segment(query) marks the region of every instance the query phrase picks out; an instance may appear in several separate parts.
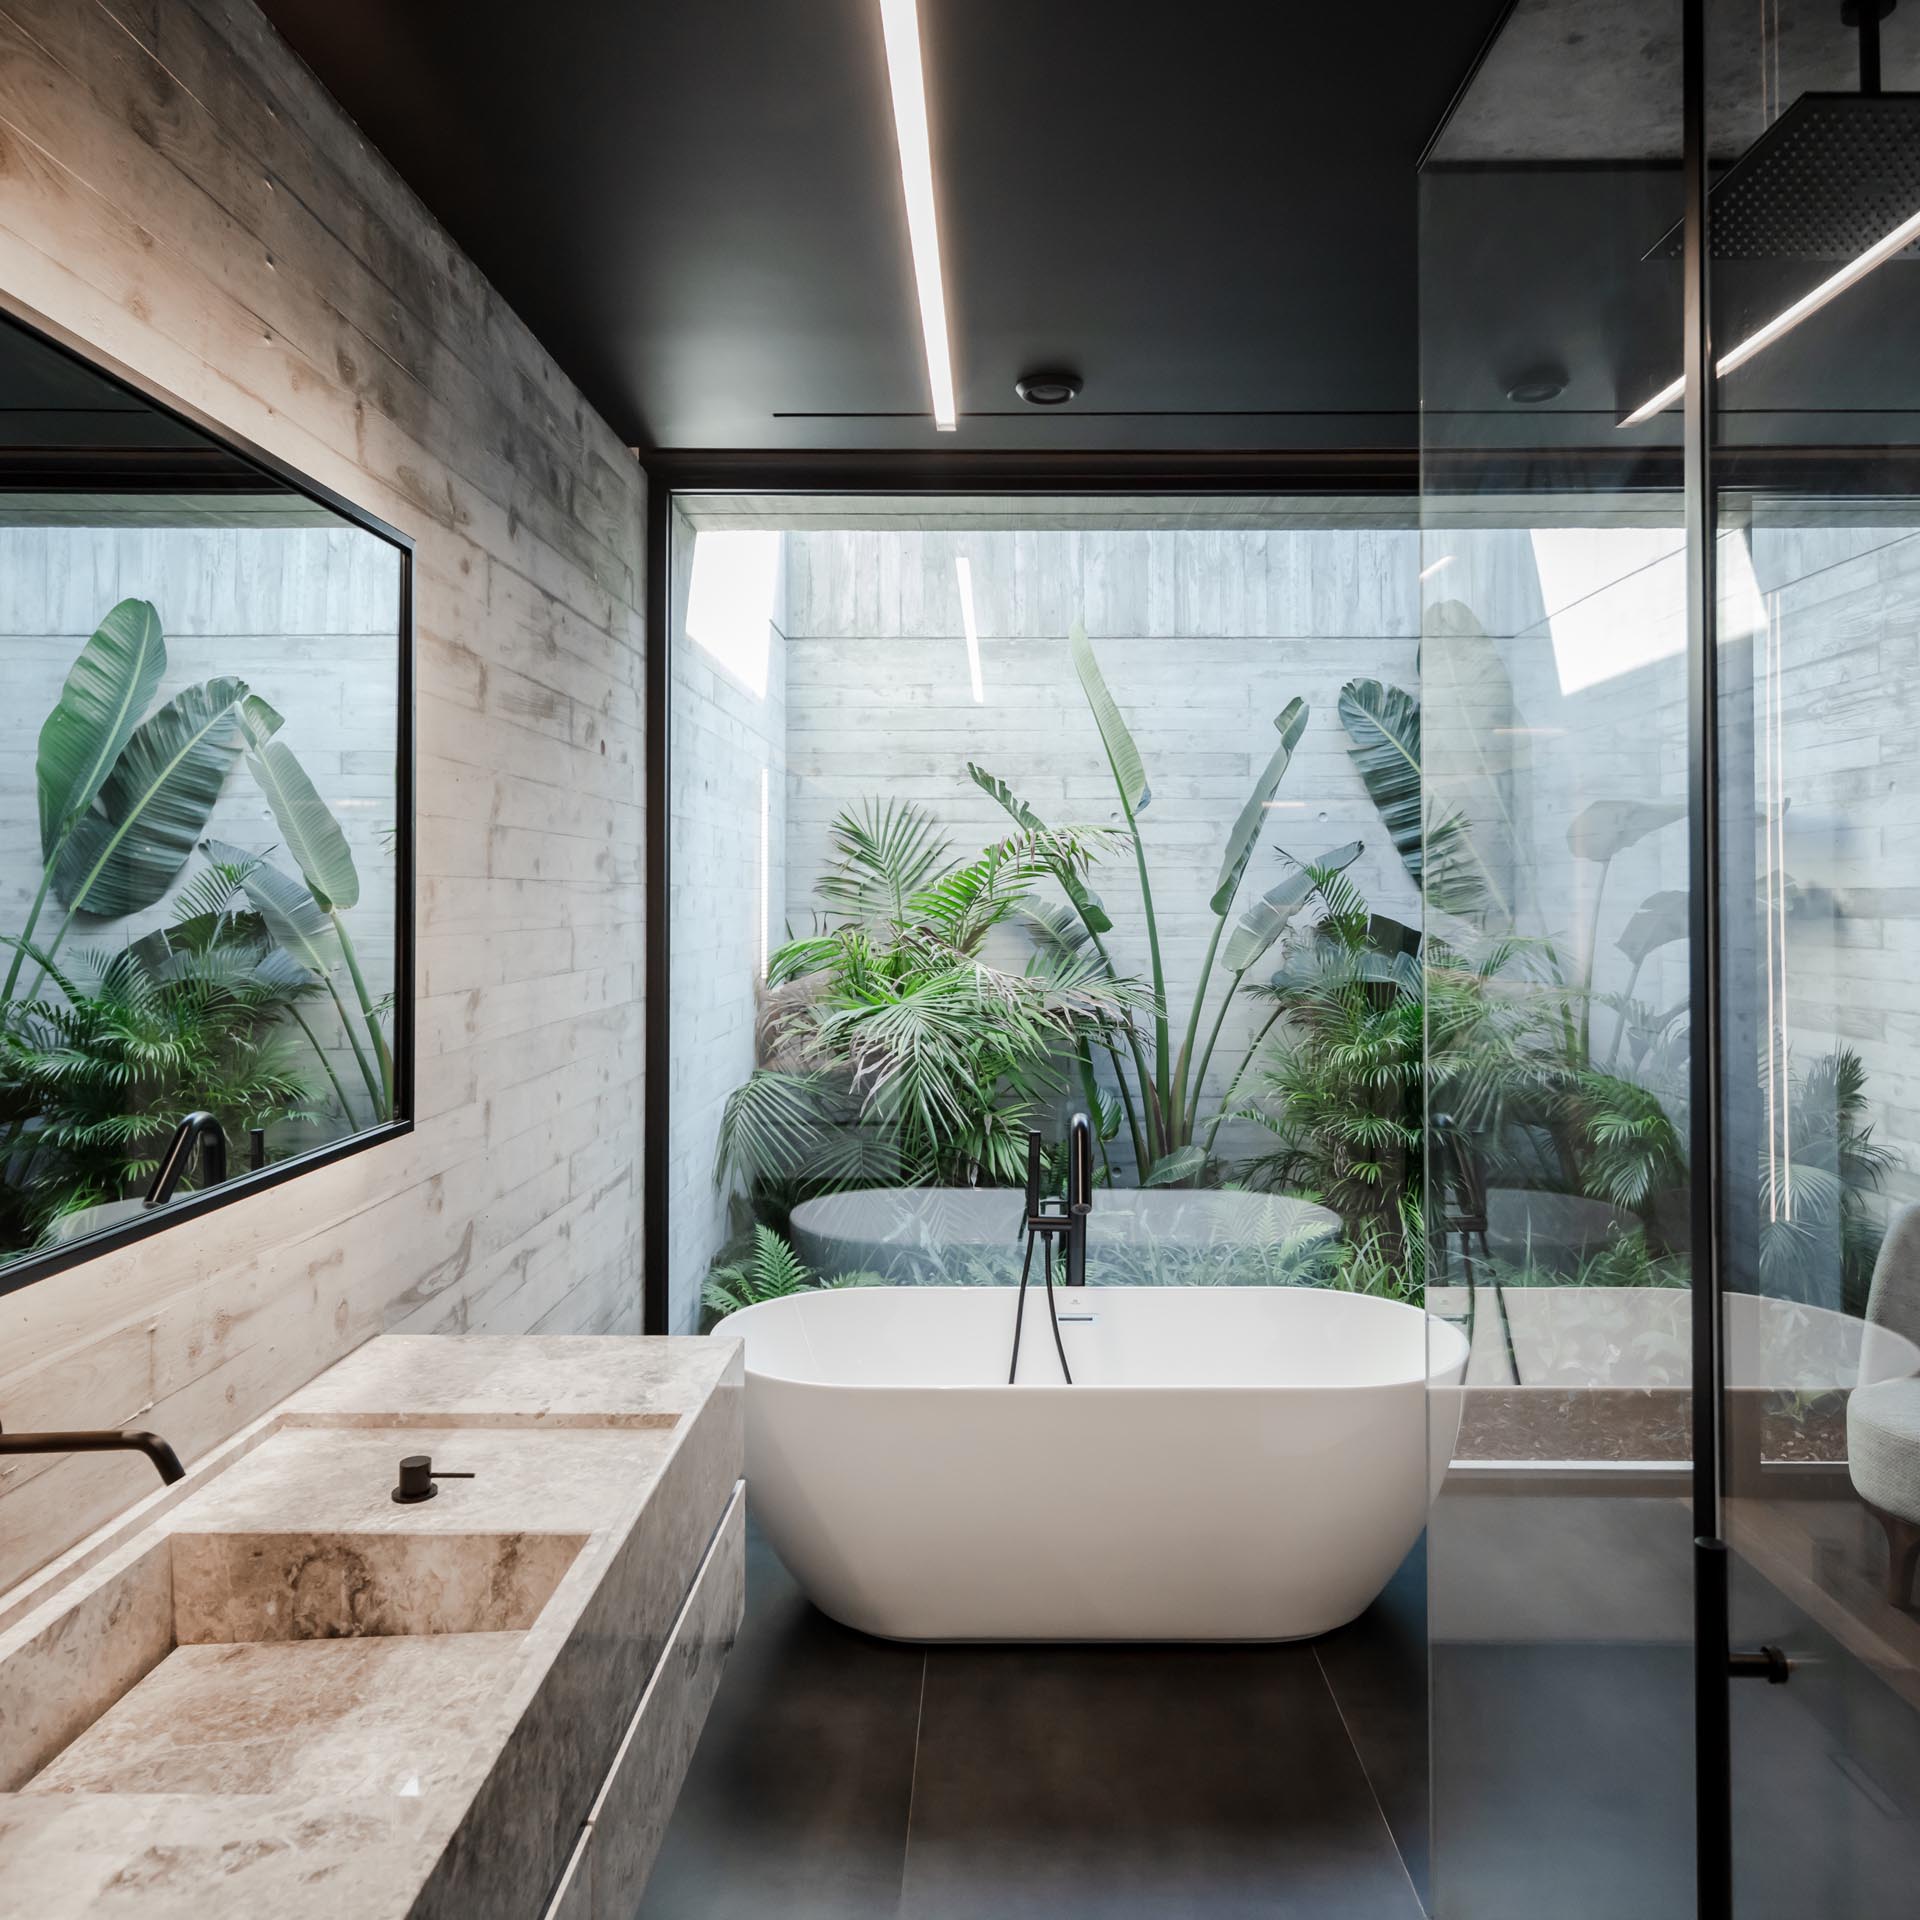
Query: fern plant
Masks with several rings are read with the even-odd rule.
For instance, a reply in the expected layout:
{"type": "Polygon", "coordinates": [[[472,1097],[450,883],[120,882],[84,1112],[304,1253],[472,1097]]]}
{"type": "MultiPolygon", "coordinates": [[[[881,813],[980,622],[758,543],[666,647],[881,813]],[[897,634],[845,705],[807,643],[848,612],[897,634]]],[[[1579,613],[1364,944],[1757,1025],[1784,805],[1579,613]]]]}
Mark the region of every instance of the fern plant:
{"type": "Polygon", "coordinates": [[[779,1234],[763,1224],[753,1226],[750,1246],[740,1260],[715,1266],[708,1274],[702,1294],[707,1326],[733,1312],[767,1301],[821,1288],[882,1284],[882,1276],[868,1272],[855,1272],[823,1278],[807,1265],[779,1234]]]}
{"type": "Polygon", "coordinates": [[[820,932],[789,941],[770,956],[767,980],[777,999],[764,1036],[766,1050],[787,1064],[760,1068],[727,1100],[718,1143],[716,1180],[773,1203],[860,1184],[999,1184],[1023,1178],[1026,1129],[1078,1073],[1091,1088],[1091,1049],[1122,1044],[1144,999],[1138,987],[1093,958],[1019,937],[1036,886],[1059,869],[1082,874],[1100,835],[1030,828],[957,863],[921,809],[892,802],[843,812],[832,826],[835,861],[816,889],[827,921],[820,932]]]}
{"type": "Polygon", "coordinates": [[[1408,1199],[1417,1214],[1422,1136],[1423,1005],[1421,971],[1410,930],[1371,914],[1359,892],[1341,873],[1308,868],[1319,916],[1267,984],[1255,990],[1274,1010],[1237,1085],[1241,1098],[1231,1112],[1264,1128],[1273,1144],[1238,1168],[1239,1177],[1254,1188],[1307,1195],[1340,1214],[1354,1271],[1399,1272],[1398,1288],[1418,1286],[1408,1270],[1412,1244],[1406,1232],[1408,1199]]]}
{"type": "Polygon", "coordinates": [[[232,1137],[256,1126],[317,1119],[324,1104],[299,1039],[303,1008],[320,984],[274,944],[258,916],[238,909],[248,868],[215,863],[183,892],[169,925],[116,951],[77,949],[67,961],[17,941],[54,992],[11,1007],[0,1029],[0,1107],[12,1144],[0,1197],[0,1258],[16,1258],[58,1233],[70,1216],[136,1194],[146,1184],[183,1109],[210,1109],[232,1137]]]}

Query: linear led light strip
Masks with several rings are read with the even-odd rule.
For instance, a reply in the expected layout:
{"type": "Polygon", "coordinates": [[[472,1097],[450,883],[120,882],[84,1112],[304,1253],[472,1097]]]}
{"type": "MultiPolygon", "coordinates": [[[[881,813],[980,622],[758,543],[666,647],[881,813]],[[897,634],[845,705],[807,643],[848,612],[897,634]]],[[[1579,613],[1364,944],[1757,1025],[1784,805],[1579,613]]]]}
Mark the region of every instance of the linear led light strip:
{"type": "MultiPolygon", "coordinates": [[[[1724,378],[1920,237],[1920,212],[1915,213],[1857,258],[1825,280],[1718,359],[1716,373],[1724,378]]],[[[1684,374],[1616,424],[1622,428],[1639,425],[1681,399],[1685,390],[1684,374]]]]}
{"type": "Polygon", "coordinates": [[[973,697],[976,704],[984,704],[984,688],[970,559],[967,555],[956,556],[956,571],[973,697]]]}
{"type": "Polygon", "coordinates": [[[911,248],[926,351],[934,419],[938,430],[953,431],[957,424],[948,324],[935,208],[930,143],[917,0],[880,0],[891,92],[911,248]]]}

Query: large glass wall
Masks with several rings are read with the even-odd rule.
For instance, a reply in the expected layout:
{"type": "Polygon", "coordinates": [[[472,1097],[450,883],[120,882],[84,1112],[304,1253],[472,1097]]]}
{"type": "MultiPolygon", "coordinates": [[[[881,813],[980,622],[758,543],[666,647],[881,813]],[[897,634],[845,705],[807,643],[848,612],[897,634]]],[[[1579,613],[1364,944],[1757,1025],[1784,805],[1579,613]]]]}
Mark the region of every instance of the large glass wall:
{"type": "Polygon", "coordinates": [[[1421,171],[1423,478],[1421,565],[1427,939],[1429,1313],[1470,1331],[1465,1378],[1430,1395],[1438,1498],[1429,1524],[1433,1912],[1450,1920],[1608,1920],[1693,1913],[1687,1068],[1689,1059],[1686,544],[1675,416],[1620,430],[1640,382],[1669,376],[1682,342],[1680,262],[1649,252],[1681,215],[1678,3],[1638,14],[1638,32],[1583,45],[1585,8],[1554,3],[1515,11],[1421,171]]]}
{"type": "Polygon", "coordinates": [[[1912,242],[1920,203],[1920,17],[1843,21],[1839,7],[1799,17],[1713,0],[1706,13],[1712,331],[1721,362],[1713,466],[1717,488],[1726,1169],[1724,1531],[1732,1551],[1730,1626],[1735,1645],[1776,1644],[1795,1664],[1789,1684],[1732,1688],[1733,1910],[1745,1920],[1832,1912],[1872,1920],[1911,1913],[1920,1874],[1920,1634],[1912,1580],[1920,1514],[1920,1127],[1912,1095],[1920,1069],[1920,907],[1903,870],[1920,833],[1920,736],[1910,710],[1920,671],[1919,298],[1912,242]]]}
{"type": "Polygon", "coordinates": [[[998,500],[683,496],[676,506],[671,731],[674,1075],[671,1093],[671,1323],[688,1328],[765,1288],[848,1279],[985,1284],[1016,1281],[1027,1131],[1044,1136],[1052,1185],[1067,1118],[1084,1109],[1098,1133],[1088,1279],[1095,1284],[1320,1282],[1419,1297],[1417,1078],[1421,1028],[1414,514],[1411,501],[1092,498],[998,500]]]}
{"type": "MultiPolygon", "coordinates": [[[[1461,1388],[1432,1395],[1441,1494],[1430,1526],[1434,1913],[1444,1916],[1724,1913],[1770,1916],[1905,1914],[1920,1866],[1920,1650],[1912,1589],[1920,1532],[1920,1141],[1913,1118],[1912,907],[1899,873],[1914,827],[1920,738],[1906,718],[1919,638],[1914,246],[1920,220],[1919,23],[1885,9],[1653,8],[1595,40],[1583,7],[1558,1],[1514,11],[1423,168],[1423,697],[1426,719],[1429,1307],[1473,1334],[1461,1388]],[[1699,24],[1707,213],[1701,280],[1716,372],[1703,450],[1712,597],[1691,646],[1682,445],[1684,23],[1699,24]],[[1730,1743],[1709,1686],[1695,1763],[1694,1534],[1729,1547],[1730,1743]],[[1714,1255],[1692,1239],[1692,1072],[1715,1065],[1714,1255]],[[1697,768],[1715,774],[1716,870],[1693,872],[1697,768]],[[1698,1436],[1713,1510],[1694,1510],[1686,1468],[1698,1436]],[[1711,1371],[1692,1367],[1689,1328],[1710,1328],[1711,1371]],[[1718,939],[1689,945],[1715,886],[1718,939]],[[1717,704],[1688,711],[1710,669],[1717,704]]],[[[1716,1548],[1701,1550],[1702,1659],[1718,1664],[1716,1548]]]]}

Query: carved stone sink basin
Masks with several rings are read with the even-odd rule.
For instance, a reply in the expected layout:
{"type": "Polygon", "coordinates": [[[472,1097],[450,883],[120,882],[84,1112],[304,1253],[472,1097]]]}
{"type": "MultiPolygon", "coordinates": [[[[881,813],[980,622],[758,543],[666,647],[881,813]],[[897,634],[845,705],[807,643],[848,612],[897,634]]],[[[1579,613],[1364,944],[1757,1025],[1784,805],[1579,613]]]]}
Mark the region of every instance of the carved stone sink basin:
{"type": "Polygon", "coordinates": [[[424,1791],[420,1778],[467,1695],[482,1702],[584,1544],[584,1534],[522,1533],[180,1531],[164,1535],[0,1664],[0,1784],[19,1791],[262,1792],[286,1789],[424,1791]]]}
{"type": "Polygon", "coordinates": [[[362,1430],[278,1434],[186,1502],[102,1578],[77,1584],[70,1604],[0,1658],[0,1792],[426,1792],[460,1753],[464,1702],[480,1712],[580,1553],[614,1476],[570,1499],[552,1484],[568,1450],[593,1445],[593,1436],[534,1436],[362,1430]],[[477,1477],[448,1483],[442,1498],[404,1507],[387,1497],[400,1454],[424,1444],[460,1453],[477,1477]]]}

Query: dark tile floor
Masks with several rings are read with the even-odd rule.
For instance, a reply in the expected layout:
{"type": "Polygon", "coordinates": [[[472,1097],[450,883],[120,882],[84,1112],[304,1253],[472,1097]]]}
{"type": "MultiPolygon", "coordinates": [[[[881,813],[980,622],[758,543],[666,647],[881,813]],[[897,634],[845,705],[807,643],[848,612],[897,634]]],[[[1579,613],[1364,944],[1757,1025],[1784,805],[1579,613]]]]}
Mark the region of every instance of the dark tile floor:
{"type": "Polygon", "coordinates": [[[1416,1562],[1360,1623],[1319,1643],[1267,1648],[905,1648],[840,1629],[813,1610],[758,1532],[750,1534],[748,1615],[642,1907],[642,1920],[1041,1920],[1201,1920],[1418,1920],[1422,1910],[1387,1819],[1393,1817],[1417,1871],[1424,1867],[1424,1643],[1416,1562]]]}
{"type": "MultiPolygon", "coordinates": [[[[1671,1500],[1518,1498],[1497,1494],[1443,1499],[1426,1542],[1360,1621],[1313,1644],[1264,1648],[906,1648],[848,1633],[812,1610],[764,1540],[750,1533],[749,1613],[641,1911],[641,1920],[1239,1920],[1419,1920],[1421,1897],[1477,1920],[1690,1920],[1693,1910],[1690,1592],[1685,1510],[1671,1500]],[[1429,1869],[1427,1719],[1430,1662],[1442,1860],[1429,1869]],[[1435,1568],[1435,1637],[1429,1654],[1425,1563],[1435,1568]]],[[[1777,1639],[1805,1663],[1791,1687],[1736,1689],[1734,1811],[1739,1909],[1753,1920],[1909,1920],[1920,1869],[1920,1714],[1785,1598],[1735,1562],[1735,1623],[1746,1637],[1777,1639]]]]}

